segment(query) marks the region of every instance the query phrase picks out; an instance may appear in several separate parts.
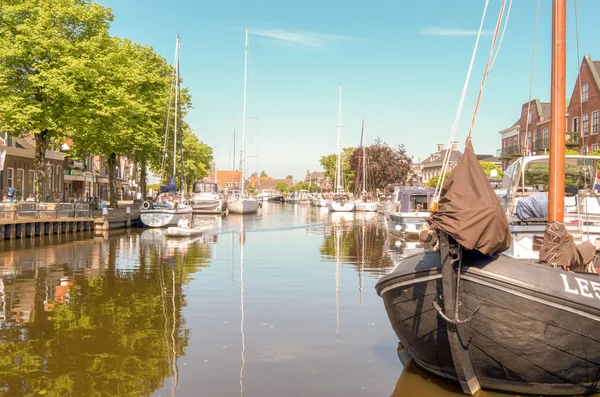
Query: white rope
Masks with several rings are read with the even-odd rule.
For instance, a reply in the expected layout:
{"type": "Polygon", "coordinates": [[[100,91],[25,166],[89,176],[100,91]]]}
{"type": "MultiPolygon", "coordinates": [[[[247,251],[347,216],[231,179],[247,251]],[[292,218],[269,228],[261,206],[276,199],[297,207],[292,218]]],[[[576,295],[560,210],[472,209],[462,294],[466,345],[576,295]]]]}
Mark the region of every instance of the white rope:
{"type": "Polygon", "coordinates": [[[490,67],[491,68],[495,62],[499,52],[501,46],[503,41],[503,39],[506,29],[510,15],[510,13],[512,6],[512,0],[510,0],[507,13],[506,18],[503,29],[498,46],[497,50],[490,67]]]}
{"type": "Polygon", "coordinates": [[[469,83],[476,54],[484,23],[487,10],[489,4],[489,0],[486,1],[480,25],[473,51],[470,63],[458,107],[451,133],[448,145],[448,149],[446,151],[442,165],[441,174],[436,186],[436,190],[433,198],[433,202],[438,202],[441,192],[441,186],[443,186],[443,182],[448,166],[448,160],[450,156],[452,146],[457,130],[469,83]]]}
{"type": "MultiPolygon", "coordinates": [[[[481,101],[484,90],[486,80],[492,67],[494,54],[494,48],[495,48],[499,30],[502,23],[503,15],[504,14],[505,0],[503,0],[501,5],[495,30],[491,45],[490,52],[484,74],[481,82],[478,96],[473,112],[472,116],[471,123],[468,135],[467,140],[471,139],[472,134],[475,124],[476,118],[478,111],[479,105],[481,101]]],[[[499,49],[499,45],[495,55],[497,56],[499,49]]]]}

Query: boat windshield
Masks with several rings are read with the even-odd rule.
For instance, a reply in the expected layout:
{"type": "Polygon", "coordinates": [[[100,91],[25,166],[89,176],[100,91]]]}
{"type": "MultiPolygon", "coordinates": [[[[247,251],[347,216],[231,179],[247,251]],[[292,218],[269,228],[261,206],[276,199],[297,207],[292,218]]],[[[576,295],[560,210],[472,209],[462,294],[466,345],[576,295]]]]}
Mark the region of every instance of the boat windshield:
{"type": "MultiPolygon", "coordinates": [[[[566,159],[565,170],[565,188],[578,189],[588,189],[592,188],[594,183],[596,174],[594,161],[579,158],[581,159],[566,159]]],[[[548,192],[549,170],[549,161],[534,161],[526,165],[524,173],[524,187],[528,190],[532,189],[541,192],[548,192]]]]}
{"type": "Polygon", "coordinates": [[[410,195],[409,204],[409,211],[427,211],[429,207],[428,204],[428,196],[425,194],[412,194],[410,195]]]}
{"type": "Polygon", "coordinates": [[[219,190],[216,183],[194,183],[193,188],[193,192],[196,193],[215,193],[219,190]]]}

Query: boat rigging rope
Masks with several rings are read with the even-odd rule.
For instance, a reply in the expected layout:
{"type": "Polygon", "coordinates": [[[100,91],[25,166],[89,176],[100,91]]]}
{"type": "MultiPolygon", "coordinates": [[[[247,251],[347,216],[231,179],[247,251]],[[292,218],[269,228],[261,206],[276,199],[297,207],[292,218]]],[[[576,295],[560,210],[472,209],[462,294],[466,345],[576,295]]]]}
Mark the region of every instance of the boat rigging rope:
{"type": "MultiPolygon", "coordinates": [[[[497,56],[500,49],[500,45],[499,44],[494,55],[494,50],[495,48],[499,30],[502,23],[503,15],[504,14],[505,0],[503,0],[501,5],[493,38],[491,45],[490,52],[484,74],[480,86],[479,94],[474,108],[470,127],[468,135],[466,140],[470,140],[472,135],[480,102],[482,97],[486,80],[489,73],[493,65],[493,61],[497,56]]],[[[505,28],[508,21],[508,18],[505,22],[505,28]]],[[[510,5],[509,8],[510,11],[510,5]]]]}
{"type": "Polygon", "coordinates": [[[443,179],[445,179],[445,175],[448,165],[449,155],[451,152],[451,146],[456,134],[466,95],[474,62],[478,47],[479,41],[481,36],[489,2],[489,0],[486,0],[479,29],[475,43],[466,78],[464,83],[462,92],[454,122],[450,136],[448,147],[445,153],[440,176],[437,183],[436,188],[432,202],[432,207],[436,207],[441,191],[441,186],[443,186],[443,179]]]}
{"type": "MultiPolygon", "coordinates": [[[[505,20],[504,15],[506,0],[503,0],[500,8],[491,46],[487,64],[481,84],[477,101],[473,113],[471,123],[467,140],[470,140],[474,126],[478,109],[483,93],[483,91],[487,77],[495,61],[500,49],[512,5],[512,0],[510,0],[507,14],[505,20]],[[501,26],[504,19],[504,26],[498,46],[496,45],[501,26]]],[[[489,2],[486,2],[478,34],[469,69],[463,90],[459,107],[455,120],[448,147],[445,154],[440,176],[437,183],[433,199],[434,204],[433,207],[436,208],[441,194],[441,188],[444,184],[449,167],[449,161],[452,150],[452,142],[454,141],[464,102],[472,68],[483,26],[487,9],[489,2]]]]}

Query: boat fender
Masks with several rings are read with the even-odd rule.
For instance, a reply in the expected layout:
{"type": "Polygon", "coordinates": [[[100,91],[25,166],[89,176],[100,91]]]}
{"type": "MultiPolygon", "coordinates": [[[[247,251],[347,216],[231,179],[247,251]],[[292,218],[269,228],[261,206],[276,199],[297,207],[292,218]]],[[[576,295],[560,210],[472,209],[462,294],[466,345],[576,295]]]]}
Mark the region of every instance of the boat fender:
{"type": "Polygon", "coordinates": [[[141,205],[142,209],[146,210],[151,208],[151,205],[149,201],[143,201],[141,205]]]}
{"type": "Polygon", "coordinates": [[[429,225],[423,225],[419,230],[418,234],[420,243],[427,247],[434,247],[436,244],[438,240],[438,236],[436,232],[429,227],[429,225]]]}

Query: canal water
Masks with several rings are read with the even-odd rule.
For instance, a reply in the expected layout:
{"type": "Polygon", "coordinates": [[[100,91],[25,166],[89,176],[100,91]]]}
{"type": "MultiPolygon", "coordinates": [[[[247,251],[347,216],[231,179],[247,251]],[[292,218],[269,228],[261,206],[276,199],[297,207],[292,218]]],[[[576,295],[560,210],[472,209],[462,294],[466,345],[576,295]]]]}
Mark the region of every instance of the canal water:
{"type": "Polygon", "coordinates": [[[377,279],[391,269],[393,261],[414,251],[414,247],[387,237],[382,214],[332,213],[316,207],[265,203],[258,215],[195,216],[192,223],[207,230],[201,237],[166,239],[160,230],[117,230],[102,238],[84,234],[4,243],[0,258],[0,395],[7,396],[336,396],[462,396],[459,388],[412,367],[404,370],[396,355],[397,340],[374,286],[377,279]]]}

